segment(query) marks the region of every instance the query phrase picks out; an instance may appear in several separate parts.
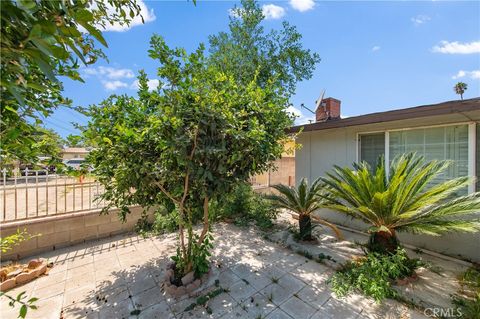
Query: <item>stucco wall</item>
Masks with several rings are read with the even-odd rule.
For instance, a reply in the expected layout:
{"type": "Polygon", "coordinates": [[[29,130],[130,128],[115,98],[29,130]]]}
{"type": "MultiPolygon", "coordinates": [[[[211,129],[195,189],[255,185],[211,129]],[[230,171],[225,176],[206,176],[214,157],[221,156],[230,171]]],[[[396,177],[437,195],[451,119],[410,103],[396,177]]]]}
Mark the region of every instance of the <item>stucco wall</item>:
{"type": "MultiPolygon", "coordinates": [[[[142,207],[132,207],[127,217],[127,221],[123,223],[119,220],[116,209],[110,211],[108,215],[99,215],[99,210],[44,217],[27,221],[11,222],[5,223],[0,225],[1,236],[5,237],[14,233],[18,230],[25,230],[31,235],[35,235],[40,234],[40,236],[27,240],[1,256],[2,261],[13,259],[14,260],[37,254],[44,251],[48,251],[67,246],[85,242],[89,240],[102,238],[121,233],[132,231],[143,211],[142,207]]],[[[152,210],[148,215],[153,216],[152,210]]]]}
{"type": "MultiPolygon", "coordinates": [[[[295,169],[297,186],[302,177],[306,177],[311,181],[330,172],[334,165],[349,166],[357,160],[357,134],[362,133],[423,126],[467,122],[473,120],[480,122],[480,110],[465,114],[453,114],[446,116],[441,116],[366,125],[301,133],[295,142],[302,146],[296,151],[295,169]]],[[[472,260],[480,262],[480,234],[465,234],[455,233],[438,237],[403,234],[399,235],[403,242],[453,256],[472,260]]],[[[321,209],[318,214],[333,222],[360,230],[367,230],[367,225],[335,212],[321,209]]]]}

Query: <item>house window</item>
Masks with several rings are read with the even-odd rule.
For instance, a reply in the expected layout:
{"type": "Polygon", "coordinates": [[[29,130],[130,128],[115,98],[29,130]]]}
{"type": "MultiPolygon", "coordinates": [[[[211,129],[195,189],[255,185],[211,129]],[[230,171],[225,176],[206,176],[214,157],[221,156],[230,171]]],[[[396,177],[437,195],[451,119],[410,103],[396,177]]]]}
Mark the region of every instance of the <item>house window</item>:
{"type": "Polygon", "coordinates": [[[477,178],[476,189],[477,192],[480,191],[480,124],[478,123],[476,123],[476,154],[475,159],[476,173],[477,178]]]}
{"type": "Polygon", "coordinates": [[[398,131],[393,131],[389,132],[389,154],[390,162],[397,156],[404,153],[415,152],[419,155],[423,155],[426,160],[452,160],[453,164],[433,182],[436,183],[446,181],[459,176],[468,176],[468,125],[449,126],[398,131]]]}
{"type": "Polygon", "coordinates": [[[384,155],[385,151],[385,133],[381,132],[383,133],[379,133],[360,135],[360,161],[364,161],[368,163],[372,169],[376,167],[379,156],[384,155]]]}

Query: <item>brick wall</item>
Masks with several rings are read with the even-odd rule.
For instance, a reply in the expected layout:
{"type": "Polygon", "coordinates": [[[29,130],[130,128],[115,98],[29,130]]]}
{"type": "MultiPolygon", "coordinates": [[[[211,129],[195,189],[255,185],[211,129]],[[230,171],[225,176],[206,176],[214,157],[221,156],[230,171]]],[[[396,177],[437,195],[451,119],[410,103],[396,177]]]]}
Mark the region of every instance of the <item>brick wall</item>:
{"type": "MultiPolygon", "coordinates": [[[[99,210],[94,210],[85,212],[45,217],[24,221],[8,222],[0,225],[1,237],[5,237],[15,233],[18,229],[25,230],[31,235],[41,234],[39,236],[23,242],[6,253],[2,254],[1,260],[14,260],[37,254],[41,252],[53,250],[59,248],[84,242],[88,240],[97,239],[132,231],[137,221],[141,216],[143,209],[140,207],[132,207],[125,223],[123,223],[119,220],[116,209],[111,210],[108,215],[99,215],[99,210]]],[[[153,217],[153,210],[148,214],[153,217]]]]}

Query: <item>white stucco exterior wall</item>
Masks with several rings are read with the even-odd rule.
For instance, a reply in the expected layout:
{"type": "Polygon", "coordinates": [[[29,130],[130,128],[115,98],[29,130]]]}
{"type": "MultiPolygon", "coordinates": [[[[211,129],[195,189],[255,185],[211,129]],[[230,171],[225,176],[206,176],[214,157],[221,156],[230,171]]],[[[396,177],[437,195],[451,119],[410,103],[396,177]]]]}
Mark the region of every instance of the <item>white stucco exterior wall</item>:
{"type": "MultiPolygon", "coordinates": [[[[480,123],[480,110],[463,114],[459,113],[439,116],[373,124],[299,133],[296,142],[302,146],[296,151],[296,186],[302,178],[307,177],[311,181],[331,171],[334,165],[349,166],[357,160],[358,141],[357,143],[358,134],[396,129],[410,128],[448,124],[470,123],[475,122],[480,123]]],[[[480,233],[470,234],[453,233],[437,237],[400,233],[399,237],[402,242],[428,249],[441,253],[474,261],[480,262],[480,233]]],[[[330,221],[359,230],[366,230],[368,226],[357,220],[353,220],[342,214],[326,210],[322,210],[317,213],[330,221]]],[[[476,161],[480,160],[477,156],[476,161]]]]}

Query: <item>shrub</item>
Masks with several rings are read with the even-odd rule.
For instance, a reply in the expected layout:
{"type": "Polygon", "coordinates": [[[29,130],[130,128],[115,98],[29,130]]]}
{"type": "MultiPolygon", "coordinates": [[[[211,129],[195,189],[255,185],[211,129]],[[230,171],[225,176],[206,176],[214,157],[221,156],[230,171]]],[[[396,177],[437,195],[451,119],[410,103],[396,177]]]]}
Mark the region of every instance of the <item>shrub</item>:
{"type": "Polygon", "coordinates": [[[333,290],[337,296],[345,296],[354,291],[359,291],[368,296],[373,297],[378,303],[386,298],[393,298],[398,297],[398,293],[392,288],[392,282],[398,279],[408,277],[414,274],[414,271],[420,264],[418,259],[409,259],[404,248],[398,248],[394,254],[382,254],[374,252],[370,252],[364,258],[354,261],[350,261],[340,270],[336,272],[330,280],[333,290]]]}
{"type": "Polygon", "coordinates": [[[257,194],[249,184],[245,183],[241,183],[234,187],[231,192],[230,192],[212,204],[215,220],[227,220],[232,221],[237,225],[242,226],[246,226],[252,221],[262,229],[267,229],[273,227],[273,221],[277,216],[277,211],[267,199],[261,194],[257,194]]]}
{"type": "Polygon", "coordinates": [[[462,287],[462,296],[454,295],[452,298],[452,302],[456,309],[456,312],[461,315],[462,318],[471,319],[480,319],[480,268],[472,266],[460,276],[459,280],[462,287]]]}
{"type": "Polygon", "coordinates": [[[376,168],[372,169],[366,161],[359,164],[354,163],[353,168],[334,166],[333,173],[328,173],[326,178],[320,178],[326,185],[327,192],[322,196],[326,199],[323,206],[363,221],[371,226],[370,231],[369,249],[372,251],[394,253],[399,244],[396,232],[406,232],[436,236],[449,232],[476,232],[480,230],[480,219],[475,215],[480,209],[480,192],[458,197],[457,192],[463,191],[471,180],[467,175],[438,183],[435,179],[443,174],[452,165],[452,161],[427,160],[422,156],[417,156],[413,153],[408,153],[394,158],[387,173],[383,157],[379,158],[376,168]]]}
{"type": "MultiPolygon", "coordinates": [[[[272,201],[275,207],[289,210],[299,215],[298,216],[299,232],[297,239],[304,240],[313,240],[312,233],[312,214],[323,206],[323,201],[320,197],[323,187],[319,178],[310,185],[308,185],[307,179],[303,178],[297,188],[292,187],[280,184],[272,186],[279,194],[273,194],[268,196],[268,199],[272,201]]],[[[331,228],[339,239],[343,238],[336,226],[323,219],[317,217],[315,219],[317,223],[331,228]]]]}
{"type": "Polygon", "coordinates": [[[178,211],[174,209],[169,211],[165,206],[161,206],[154,214],[154,221],[150,222],[145,214],[139,219],[135,227],[136,232],[143,236],[157,235],[167,233],[175,232],[178,228],[178,211]]]}

